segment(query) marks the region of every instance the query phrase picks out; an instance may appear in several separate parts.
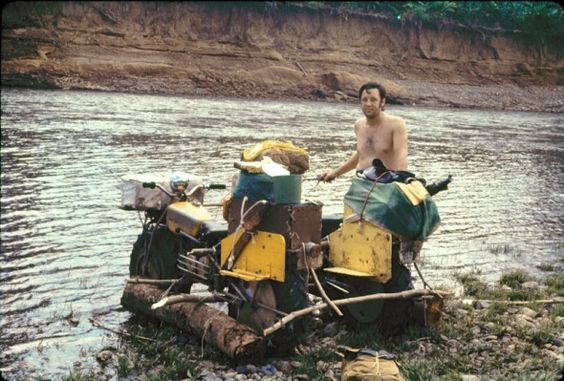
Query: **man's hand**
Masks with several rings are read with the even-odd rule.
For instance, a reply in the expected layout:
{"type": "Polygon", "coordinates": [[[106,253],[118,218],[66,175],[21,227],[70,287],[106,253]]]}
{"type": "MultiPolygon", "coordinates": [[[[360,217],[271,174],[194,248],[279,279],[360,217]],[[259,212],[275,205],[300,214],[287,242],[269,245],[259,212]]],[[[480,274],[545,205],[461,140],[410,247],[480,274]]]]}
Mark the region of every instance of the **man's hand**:
{"type": "Polygon", "coordinates": [[[318,181],[329,182],[333,181],[337,176],[335,175],[333,171],[327,171],[317,177],[317,179],[318,181]]]}

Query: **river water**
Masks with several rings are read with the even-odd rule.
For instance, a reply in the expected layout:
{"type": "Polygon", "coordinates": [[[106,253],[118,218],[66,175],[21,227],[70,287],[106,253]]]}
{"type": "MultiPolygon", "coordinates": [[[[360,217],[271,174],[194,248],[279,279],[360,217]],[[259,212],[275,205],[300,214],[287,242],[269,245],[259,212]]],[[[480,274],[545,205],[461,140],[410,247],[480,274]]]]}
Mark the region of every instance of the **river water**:
{"type": "MultiPolygon", "coordinates": [[[[115,343],[116,335],[96,327],[89,319],[94,318],[105,327],[118,330],[131,315],[120,307],[120,297],[128,271],[129,252],[141,226],[136,213],[120,210],[119,176],[130,173],[186,171],[211,181],[229,183],[234,170],[232,165],[244,148],[266,139],[290,140],[310,153],[310,171],[304,174],[303,197],[324,202],[324,213],[339,213],[352,173],[329,184],[316,185],[312,179],[324,169],[337,166],[354,151],[353,121],[362,116],[357,105],[325,103],[138,95],[111,93],[1,89],[1,150],[0,359],[2,375],[9,380],[40,376],[48,378],[65,375],[77,360],[88,368],[98,350],[115,343]]],[[[542,277],[536,265],[562,263],[564,222],[563,191],[564,115],[554,114],[423,108],[389,106],[389,112],[404,118],[408,124],[410,171],[433,182],[450,174],[455,178],[448,191],[435,196],[443,224],[424,244],[422,270],[430,284],[450,284],[456,272],[478,271],[488,281],[494,281],[505,271],[523,269],[542,277]]],[[[223,196],[222,191],[209,191],[205,200],[216,204],[223,196]]]]}

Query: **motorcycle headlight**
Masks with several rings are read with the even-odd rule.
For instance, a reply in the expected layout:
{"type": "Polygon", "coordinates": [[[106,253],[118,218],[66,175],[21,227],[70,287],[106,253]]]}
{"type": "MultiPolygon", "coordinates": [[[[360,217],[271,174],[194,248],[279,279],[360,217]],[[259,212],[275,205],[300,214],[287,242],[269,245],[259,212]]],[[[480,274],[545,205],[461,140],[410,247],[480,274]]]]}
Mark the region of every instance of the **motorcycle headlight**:
{"type": "Polygon", "coordinates": [[[170,186],[173,192],[177,192],[181,193],[185,191],[188,187],[189,183],[189,178],[187,174],[183,173],[175,173],[171,175],[170,182],[170,186]]]}

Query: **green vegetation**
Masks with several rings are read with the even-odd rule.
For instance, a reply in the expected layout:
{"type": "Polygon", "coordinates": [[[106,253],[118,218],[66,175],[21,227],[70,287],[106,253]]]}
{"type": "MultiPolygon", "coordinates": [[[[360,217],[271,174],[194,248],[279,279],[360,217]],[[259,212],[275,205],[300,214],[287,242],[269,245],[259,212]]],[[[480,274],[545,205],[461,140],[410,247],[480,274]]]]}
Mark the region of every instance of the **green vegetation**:
{"type": "MultiPolygon", "coordinates": [[[[266,2],[244,2],[220,3],[209,6],[220,6],[262,8],[271,13],[285,6],[299,5],[314,9],[328,8],[343,14],[347,12],[361,12],[381,15],[404,22],[419,25],[427,22],[436,24],[449,23],[455,23],[470,27],[497,28],[520,31],[537,34],[562,36],[564,32],[564,11],[557,2],[538,1],[421,1],[362,1],[342,2],[316,1],[288,2],[268,1],[266,2]]],[[[24,26],[30,22],[38,22],[38,16],[53,15],[61,14],[64,2],[51,2],[32,1],[9,3],[2,11],[2,22],[3,26],[15,27],[19,25],[24,26]]]]}
{"type": "Polygon", "coordinates": [[[397,1],[392,2],[380,1],[373,2],[301,2],[305,6],[333,8],[342,11],[356,11],[386,15],[403,21],[419,23],[428,22],[438,23],[453,22],[475,27],[500,28],[549,35],[564,35],[564,13],[558,2],[502,1],[397,1]]]}
{"type": "Polygon", "coordinates": [[[84,372],[80,370],[71,370],[68,375],[62,378],[61,381],[95,381],[96,377],[93,371],[85,372],[84,372]]]}
{"type": "MultiPolygon", "coordinates": [[[[425,328],[413,327],[402,336],[389,338],[383,337],[375,330],[351,331],[327,309],[318,319],[309,321],[294,355],[276,359],[268,358],[254,365],[253,371],[240,371],[234,362],[218,351],[202,343],[199,338],[179,331],[167,325],[155,325],[133,319],[124,325],[128,335],[118,338],[114,355],[101,369],[113,377],[150,381],[184,379],[201,380],[245,373],[247,378],[280,380],[282,376],[265,375],[260,369],[268,364],[280,371],[286,367],[283,378],[290,375],[296,379],[327,380],[337,379],[342,360],[337,353],[337,345],[388,351],[397,355],[403,375],[407,381],[433,380],[454,381],[465,379],[467,375],[483,379],[531,381],[557,379],[564,368],[562,360],[563,347],[564,307],[562,303],[533,303],[534,300],[551,299],[564,295],[564,271],[554,272],[541,281],[520,270],[502,274],[498,284],[487,284],[481,280],[479,273],[456,274],[456,278],[464,285],[466,296],[462,299],[453,298],[446,300],[443,317],[436,327],[425,328]],[[536,282],[536,286],[522,286],[527,282],[536,282]],[[525,304],[512,304],[512,300],[525,301],[525,304]]],[[[88,369],[75,369],[60,381],[88,381],[97,379],[98,373],[88,369]]]]}

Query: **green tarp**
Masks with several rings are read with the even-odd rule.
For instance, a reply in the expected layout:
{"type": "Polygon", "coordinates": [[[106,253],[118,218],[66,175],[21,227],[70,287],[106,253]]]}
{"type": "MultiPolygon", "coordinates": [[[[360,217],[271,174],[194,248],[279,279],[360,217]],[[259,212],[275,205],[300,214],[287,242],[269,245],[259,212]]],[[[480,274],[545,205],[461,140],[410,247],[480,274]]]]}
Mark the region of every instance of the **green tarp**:
{"type": "Polygon", "coordinates": [[[403,240],[415,240],[424,241],[438,226],[440,219],[436,205],[428,193],[424,200],[415,206],[411,202],[396,183],[383,184],[359,178],[354,178],[344,201],[356,214],[360,214],[364,207],[362,215],[364,219],[389,231],[403,240]]]}

